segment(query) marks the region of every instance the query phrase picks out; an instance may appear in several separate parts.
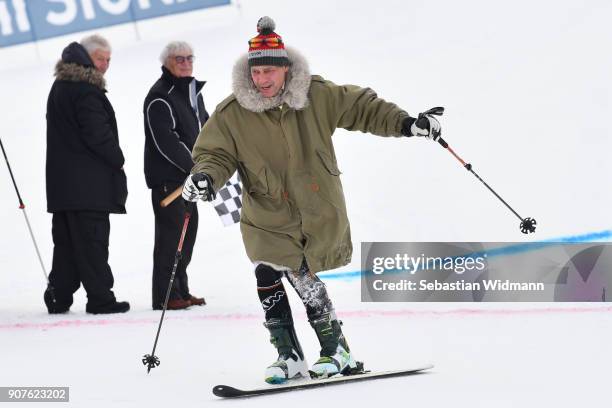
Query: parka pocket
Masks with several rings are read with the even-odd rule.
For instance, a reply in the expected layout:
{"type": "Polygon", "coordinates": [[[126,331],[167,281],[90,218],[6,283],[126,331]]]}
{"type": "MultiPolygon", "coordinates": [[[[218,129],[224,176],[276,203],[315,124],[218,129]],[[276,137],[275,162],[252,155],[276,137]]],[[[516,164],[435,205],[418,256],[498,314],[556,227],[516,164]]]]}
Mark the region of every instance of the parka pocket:
{"type": "Polygon", "coordinates": [[[332,157],[328,154],[327,153],[320,150],[316,150],[316,152],[320,159],[323,165],[331,175],[338,176],[342,173],[340,171],[338,168],[336,161],[332,159],[332,157]]]}
{"type": "Polygon", "coordinates": [[[127,179],[124,170],[113,171],[113,183],[114,203],[122,207],[126,204],[128,194],[127,185],[127,179]]]}
{"type": "Polygon", "coordinates": [[[267,196],[269,195],[269,186],[268,184],[266,168],[263,167],[256,171],[257,172],[249,170],[243,162],[239,162],[238,165],[241,171],[241,176],[244,187],[246,192],[250,194],[257,194],[267,196]]]}
{"type": "Polygon", "coordinates": [[[345,205],[344,195],[340,179],[341,172],[338,168],[336,161],[327,152],[320,150],[316,150],[316,153],[322,163],[322,167],[326,170],[320,170],[317,179],[318,185],[316,186],[316,190],[321,197],[326,201],[330,203],[339,210],[344,211],[345,205]]]}

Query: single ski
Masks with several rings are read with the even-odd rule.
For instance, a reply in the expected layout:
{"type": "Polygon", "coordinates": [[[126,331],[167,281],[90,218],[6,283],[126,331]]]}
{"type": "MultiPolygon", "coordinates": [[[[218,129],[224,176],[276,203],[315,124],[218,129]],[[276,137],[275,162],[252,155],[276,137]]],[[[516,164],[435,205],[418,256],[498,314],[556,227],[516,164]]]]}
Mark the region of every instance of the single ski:
{"type": "Polygon", "coordinates": [[[315,379],[303,381],[297,380],[290,381],[285,385],[269,386],[258,388],[245,390],[225,385],[216,385],[212,390],[214,395],[223,398],[231,398],[250,397],[297,390],[340,384],[351,382],[386,378],[413,375],[432,368],[434,365],[427,365],[422,367],[402,370],[372,372],[368,371],[357,374],[333,377],[325,379],[315,379]]]}

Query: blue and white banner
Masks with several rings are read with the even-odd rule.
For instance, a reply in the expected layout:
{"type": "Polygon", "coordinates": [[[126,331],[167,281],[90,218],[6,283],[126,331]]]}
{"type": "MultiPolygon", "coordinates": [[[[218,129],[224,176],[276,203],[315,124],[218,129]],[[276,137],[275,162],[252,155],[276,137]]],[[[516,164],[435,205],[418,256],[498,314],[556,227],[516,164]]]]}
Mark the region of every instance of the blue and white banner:
{"type": "Polygon", "coordinates": [[[230,4],[230,0],[0,0],[0,47],[5,47],[82,31],[188,11],[230,4]]]}

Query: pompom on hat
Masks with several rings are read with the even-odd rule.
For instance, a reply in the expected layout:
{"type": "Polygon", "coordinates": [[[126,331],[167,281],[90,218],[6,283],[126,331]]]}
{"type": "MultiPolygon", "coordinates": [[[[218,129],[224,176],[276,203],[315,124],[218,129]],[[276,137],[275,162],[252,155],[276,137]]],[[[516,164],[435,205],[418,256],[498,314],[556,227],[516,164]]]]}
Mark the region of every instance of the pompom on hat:
{"type": "Polygon", "coordinates": [[[250,67],[255,66],[269,65],[276,66],[289,66],[290,64],[286,50],[283,42],[281,36],[274,32],[275,27],[275,23],[269,16],[265,16],[258,19],[257,27],[258,35],[249,40],[248,63],[250,67]]]}

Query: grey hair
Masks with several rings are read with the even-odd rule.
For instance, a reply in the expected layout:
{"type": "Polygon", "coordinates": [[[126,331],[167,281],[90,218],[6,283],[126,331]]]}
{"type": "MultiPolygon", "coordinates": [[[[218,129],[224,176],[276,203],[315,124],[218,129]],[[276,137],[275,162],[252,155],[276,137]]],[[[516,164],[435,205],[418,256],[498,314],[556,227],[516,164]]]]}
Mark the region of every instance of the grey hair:
{"type": "Polygon", "coordinates": [[[162,65],[166,65],[166,62],[169,57],[177,54],[182,51],[187,51],[193,54],[193,49],[189,43],[182,41],[172,41],[165,46],[161,53],[159,58],[162,65]]]}
{"type": "Polygon", "coordinates": [[[112,50],[110,45],[108,41],[103,37],[97,34],[95,34],[83,38],[80,43],[86,50],[90,55],[97,50],[100,49],[104,51],[111,52],[112,50]]]}

